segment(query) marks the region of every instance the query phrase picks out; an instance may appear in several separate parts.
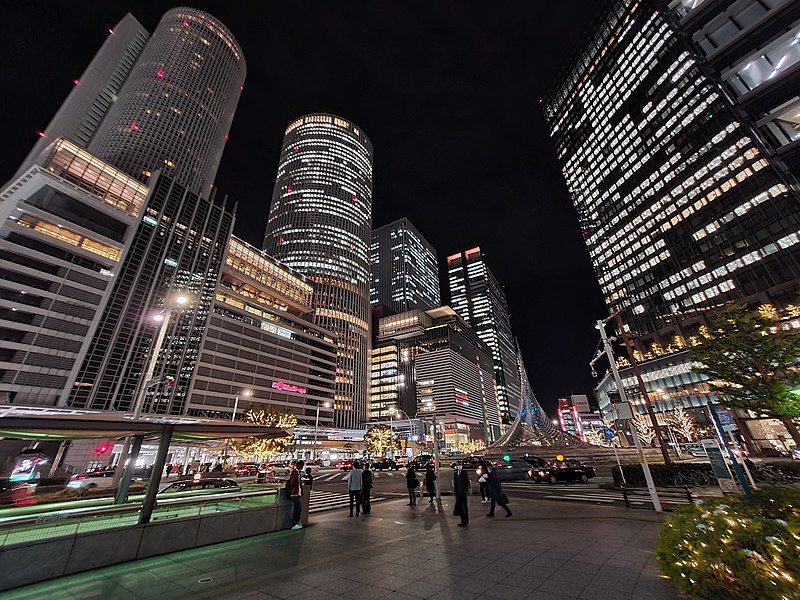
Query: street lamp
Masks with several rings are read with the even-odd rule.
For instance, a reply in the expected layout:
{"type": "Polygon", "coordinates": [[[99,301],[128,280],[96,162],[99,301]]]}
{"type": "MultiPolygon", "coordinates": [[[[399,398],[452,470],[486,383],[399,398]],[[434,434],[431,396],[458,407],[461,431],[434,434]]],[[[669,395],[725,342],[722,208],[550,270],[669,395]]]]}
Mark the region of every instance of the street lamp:
{"type": "MultiPolygon", "coordinates": [[[[315,460],[318,456],[317,451],[317,447],[318,427],[319,421],[320,403],[317,403],[316,409],[316,413],[314,435],[314,440],[312,455],[315,460]]],[[[331,404],[330,402],[325,402],[321,404],[326,408],[330,408],[331,404]]]]}
{"type": "MultiPolygon", "coordinates": [[[[193,301],[193,295],[183,292],[179,292],[173,295],[168,295],[163,308],[160,312],[150,317],[149,321],[159,324],[159,329],[151,349],[146,369],[143,374],[133,407],[133,419],[138,421],[142,412],[148,389],[155,383],[153,376],[157,363],[171,319],[173,308],[185,308],[193,301]]],[[[117,495],[114,502],[119,504],[124,502],[134,467],[133,461],[127,461],[130,454],[135,459],[141,445],[141,436],[135,443],[132,436],[127,436],[120,454],[112,483],[112,486],[117,487],[117,495]],[[135,445],[132,453],[131,445],[135,445]]]]}
{"type": "Polygon", "coordinates": [[[236,417],[240,397],[240,393],[243,396],[248,397],[252,396],[253,392],[249,389],[244,389],[246,390],[241,390],[236,393],[234,406],[231,418],[231,421],[234,422],[236,417]]]}

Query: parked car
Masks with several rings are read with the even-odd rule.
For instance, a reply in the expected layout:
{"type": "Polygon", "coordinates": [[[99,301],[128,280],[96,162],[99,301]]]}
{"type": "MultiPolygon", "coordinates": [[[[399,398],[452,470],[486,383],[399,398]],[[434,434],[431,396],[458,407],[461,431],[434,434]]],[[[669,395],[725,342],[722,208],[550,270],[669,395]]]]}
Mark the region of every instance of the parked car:
{"type": "Polygon", "coordinates": [[[535,469],[530,469],[529,474],[530,478],[537,482],[547,481],[553,484],[560,482],[579,481],[586,484],[590,478],[596,477],[596,471],[594,467],[585,465],[577,460],[568,459],[561,461],[555,460],[549,463],[546,467],[535,469]]]}
{"type": "Polygon", "coordinates": [[[353,469],[353,460],[349,459],[345,459],[347,460],[342,460],[338,462],[335,466],[336,469],[344,471],[348,471],[353,469]]]}
{"type": "Polygon", "coordinates": [[[194,478],[174,482],[163,488],[158,493],[159,495],[164,494],[215,491],[226,493],[235,492],[240,491],[240,487],[234,480],[225,478],[205,478],[195,479],[194,478]]]}
{"type": "Polygon", "coordinates": [[[398,470],[399,466],[393,459],[385,458],[380,459],[376,460],[372,463],[371,468],[375,470],[398,470]]]}
{"type": "Polygon", "coordinates": [[[256,463],[240,463],[235,467],[234,471],[234,475],[238,477],[257,476],[259,469],[259,465],[256,463]]]}

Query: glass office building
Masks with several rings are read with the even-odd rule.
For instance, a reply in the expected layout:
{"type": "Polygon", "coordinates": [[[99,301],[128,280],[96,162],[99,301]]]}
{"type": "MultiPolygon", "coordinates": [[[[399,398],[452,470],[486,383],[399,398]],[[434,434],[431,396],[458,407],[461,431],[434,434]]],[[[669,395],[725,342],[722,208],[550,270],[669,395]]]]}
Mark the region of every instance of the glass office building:
{"type": "Polygon", "coordinates": [[[307,276],[315,282],[314,323],[336,334],[338,362],[336,379],[335,422],[336,427],[356,427],[366,420],[369,385],[369,340],[370,314],[369,291],[370,272],[369,251],[372,209],[372,145],[363,131],[351,122],[333,115],[311,114],[297,119],[288,126],[285,133],[263,246],[266,252],[294,270],[307,276]]]}
{"type": "MultiPolygon", "coordinates": [[[[605,3],[543,101],[544,112],[578,217],[581,230],[609,310],[619,310],[642,357],[649,358],[678,351],[690,344],[709,312],[729,301],[750,304],[771,303],[780,308],[797,301],[800,249],[800,202],[787,177],[758,135],[758,129],[737,112],[727,86],[712,76],[693,42],[683,34],[675,9],[703,4],[716,10],[734,3],[704,2],[663,3],[654,1],[614,0],[605,3]]],[[[776,63],[773,78],[781,75],[776,63]]]]}
{"type": "Polygon", "coordinates": [[[522,394],[517,357],[516,347],[511,327],[509,310],[504,290],[486,264],[481,249],[478,247],[447,257],[447,266],[452,308],[472,326],[479,338],[490,348],[494,365],[494,375],[501,418],[504,425],[513,422],[519,409],[522,394]]]}
{"type": "Polygon", "coordinates": [[[370,301],[372,305],[381,304],[398,313],[418,308],[424,310],[441,306],[441,299],[436,252],[433,248],[406,217],[372,231],[370,250],[371,274],[370,301]]]}

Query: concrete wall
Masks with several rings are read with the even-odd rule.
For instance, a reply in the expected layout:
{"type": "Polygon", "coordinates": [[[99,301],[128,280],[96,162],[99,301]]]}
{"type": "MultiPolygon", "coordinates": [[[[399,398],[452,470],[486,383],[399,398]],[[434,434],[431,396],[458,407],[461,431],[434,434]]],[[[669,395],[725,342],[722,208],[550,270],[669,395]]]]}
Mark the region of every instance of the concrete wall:
{"type": "MultiPolygon", "coordinates": [[[[0,553],[0,591],[6,590],[66,575],[135,560],[290,528],[293,507],[290,499],[280,492],[277,505],[184,518],[60,537],[47,540],[7,546],[0,553]]],[[[308,506],[310,494],[303,494],[302,524],[308,525],[308,506]]]]}

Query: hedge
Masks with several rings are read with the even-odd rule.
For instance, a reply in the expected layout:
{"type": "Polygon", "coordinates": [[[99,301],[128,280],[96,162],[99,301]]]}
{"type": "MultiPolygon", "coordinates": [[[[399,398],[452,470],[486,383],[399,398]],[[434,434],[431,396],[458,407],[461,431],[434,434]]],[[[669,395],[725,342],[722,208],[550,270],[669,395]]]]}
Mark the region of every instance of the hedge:
{"type": "MultiPolygon", "coordinates": [[[[660,463],[654,463],[649,465],[650,471],[656,486],[661,487],[670,487],[674,486],[675,476],[678,470],[685,470],[690,469],[699,470],[708,475],[713,475],[713,471],[710,463],[687,463],[671,465],[667,465],[660,463]]],[[[622,466],[625,477],[625,484],[628,486],[645,486],[646,483],[641,465],[637,464],[626,464],[622,466]]],[[[614,466],[612,470],[612,474],[615,485],[619,486],[623,484],[619,466],[614,466]]]]}
{"type": "Polygon", "coordinates": [[[790,486],[771,486],[754,493],[752,500],[740,495],[703,500],[678,508],[661,529],[655,556],[662,571],[679,588],[693,597],[711,600],[793,600],[800,599],[800,489],[790,486]]]}

